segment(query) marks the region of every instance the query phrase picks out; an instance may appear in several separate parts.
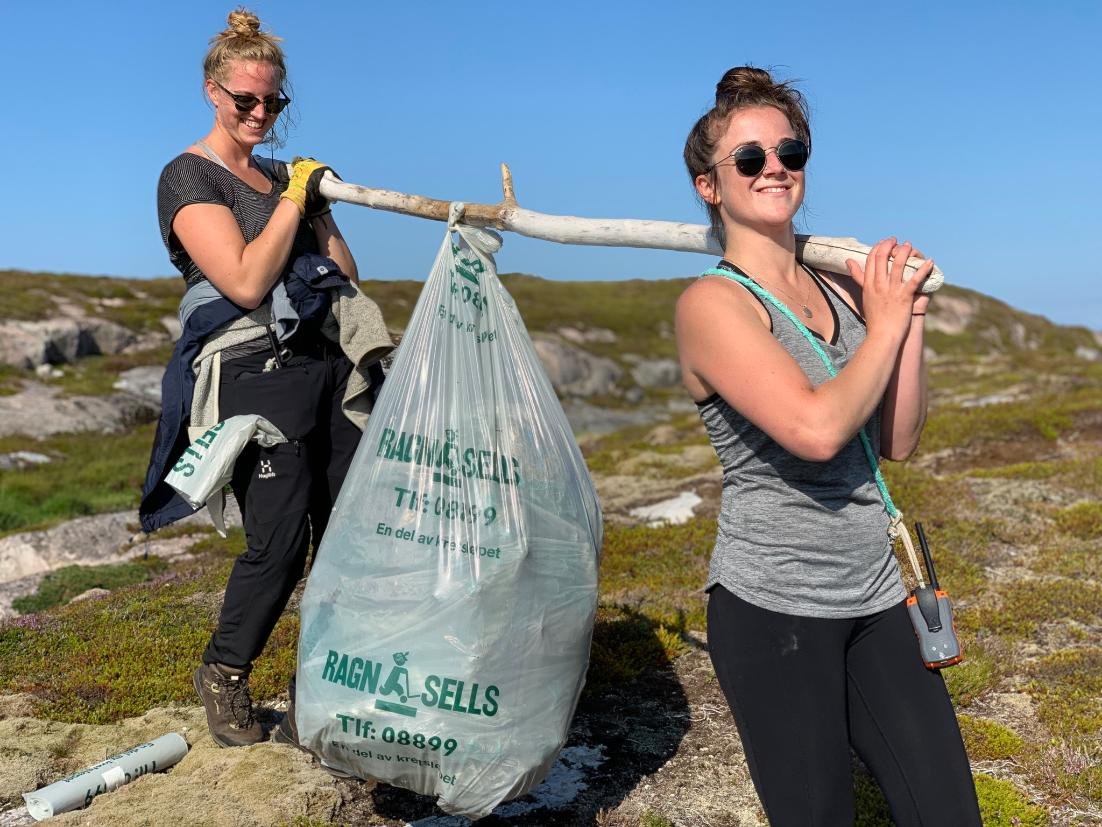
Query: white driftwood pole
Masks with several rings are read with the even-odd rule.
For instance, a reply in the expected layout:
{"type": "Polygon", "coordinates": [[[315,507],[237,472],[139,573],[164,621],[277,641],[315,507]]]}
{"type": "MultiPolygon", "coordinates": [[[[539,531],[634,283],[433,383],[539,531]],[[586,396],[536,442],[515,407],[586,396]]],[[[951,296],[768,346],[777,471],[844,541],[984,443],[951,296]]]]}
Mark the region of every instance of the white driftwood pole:
{"type": "MultiPolygon", "coordinates": [[[[509,231],[530,237],[565,244],[648,248],[722,255],[723,251],[704,225],[655,220],[586,218],[541,213],[519,207],[514,194],[512,177],[507,165],[502,164],[504,199],[498,204],[465,203],[463,224],[509,231]]],[[[412,216],[441,221],[448,221],[450,201],[363,186],[342,181],[327,172],[321,184],[321,193],[329,199],[412,216]]],[[[847,273],[845,259],[855,259],[863,266],[871,247],[851,238],[797,235],[797,258],[811,267],[837,273],[847,273]]],[[[923,292],[932,293],[942,285],[945,276],[936,266],[923,287],[923,292]]],[[[912,257],[905,268],[909,277],[922,262],[912,257]]]]}

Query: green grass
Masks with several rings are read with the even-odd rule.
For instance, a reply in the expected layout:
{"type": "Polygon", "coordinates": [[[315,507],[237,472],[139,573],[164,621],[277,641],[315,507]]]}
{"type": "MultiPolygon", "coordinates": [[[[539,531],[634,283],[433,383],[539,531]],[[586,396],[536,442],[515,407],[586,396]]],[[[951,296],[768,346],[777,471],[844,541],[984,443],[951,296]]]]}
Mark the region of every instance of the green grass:
{"type": "Polygon", "coordinates": [[[166,570],[168,564],[157,556],[122,563],[94,566],[67,566],[47,573],[40,582],[35,594],[13,599],[12,606],[18,613],[27,614],[67,603],[80,594],[94,588],[113,590],[149,580],[166,570]]]}
{"type": "Polygon", "coordinates": [[[109,435],[89,433],[60,435],[28,445],[27,440],[14,437],[0,438],[0,453],[29,448],[52,458],[53,462],[12,470],[0,470],[0,534],[46,527],[60,521],[93,514],[136,507],[152,444],[154,425],[149,423],[124,434],[109,435]]]}
{"type": "Polygon", "coordinates": [[[586,441],[583,450],[588,468],[593,474],[610,475],[624,473],[625,466],[630,466],[631,473],[664,478],[681,478],[719,466],[713,451],[709,450],[699,459],[687,465],[682,456],[686,448],[709,445],[708,440],[700,418],[695,413],[675,417],[659,426],[652,424],[630,426],[586,441]],[[648,456],[652,459],[642,462],[639,458],[648,456]],[[656,441],[655,434],[662,434],[656,441]]]}
{"type": "MultiPolygon", "coordinates": [[[[244,539],[239,529],[226,540],[211,534],[191,549],[198,558],[173,574],[118,589],[102,599],[56,607],[0,627],[0,691],[29,692],[40,700],[39,714],[59,721],[102,723],[141,714],[148,708],[172,702],[191,702],[190,675],[212,630],[233,557],[243,549],[244,539]],[[123,629],[127,645],[118,645],[123,629]]],[[[668,535],[660,529],[611,529],[606,533],[605,560],[612,562],[604,578],[586,693],[596,699],[604,688],[666,665],[685,651],[684,630],[703,627],[703,596],[698,593],[712,532],[706,521],[696,521],[668,535]],[[632,550],[640,538],[654,546],[651,553],[631,562],[632,550]],[[661,594],[654,584],[677,574],[678,591],[661,594]],[[674,549],[686,572],[663,560],[662,550],[674,549]]],[[[258,700],[280,694],[293,670],[298,634],[298,616],[288,612],[278,625],[250,681],[258,700]]]]}
{"type": "Polygon", "coordinates": [[[1062,536],[1055,540],[1050,539],[1038,548],[1034,565],[1038,570],[1067,577],[1076,577],[1098,581],[1102,581],[1102,558],[1097,541],[1085,540],[1068,540],[1062,536]]]}
{"type": "Polygon", "coordinates": [[[1019,754],[1025,746],[1023,739],[1011,730],[993,721],[962,714],[958,716],[960,726],[969,757],[973,761],[986,761],[1010,759],[1019,754]]]}
{"type": "Polygon", "coordinates": [[[30,378],[31,374],[27,370],[9,365],[5,364],[0,364],[0,396],[8,396],[19,392],[23,387],[24,381],[30,378]]]}
{"type": "Polygon", "coordinates": [[[46,384],[58,387],[67,394],[78,395],[106,395],[116,392],[114,385],[121,373],[133,367],[146,366],[162,366],[167,364],[174,345],[167,343],[159,347],[132,353],[105,355],[95,355],[81,358],[74,364],[60,366],[64,374],[59,378],[45,380],[46,384]]]}
{"type": "Polygon", "coordinates": [[[1102,621],[1102,585],[1062,578],[1057,580],[1037,580],[1012,583],[1000,590],[1000,606],[992,610],[975,607],[961,613],[961,624],[967,629],[984,630],[1018,640],[1033,637],[1037,632],[1040,624],[1065,620],[1095,625],[1102,621]]]}
{"type": "Polygon", "coordinates": [[[1102,537],[1102,502],[1093,501],[1079,503],[1060,510],[1055,514],[1056,522],[1061,531],[1078,539],[1093,540],[1102,537]]]}
{"type": "Polygon", "coordinates": [[[1043,808],[1031,802],[1012,782],[983,774],[975,775],[976,790],[984,827],[1047,827],[1050,823],[1049,817],[1043,808]]]}
{"type": "Polygon", "coordinates": [[[960,642],[965,659],[962,663],[942,671],[951,698],[956,706],[961,707],[966,706],[997,685],[1004,673],[1005,661],[993,655],[980,643],[974,639],[965,638],[960,642]]]}
{"type": "MultiPolygon", "coordinates": [[[[949,448],[961,448],[987,442],[1013,442],[1031,438],[1053,441],[1073,428],[1076,420],[1073,415],[1081,410],[1068,405],[1064,411],[1059,409],[1062,404],[1074,400],[1053,397],[969,408],[954,406],[944,406],[932,410],[922,438],[923,449],[933,451],[949,448]]],[[[1073,392],[1073,399],[1086,406],[1097,402],[1097,392],[1073,392]]]]}
{"type": "Polygon", "coordinates": [[[893,827],[889,806],[882,792],[874,779],[865,772],[855,772],[854,779],[855,810],[854,827],[893,827]]]}
{"type": "Polygon", "coordinates": [[[663,816],[648,809],[640,818],[639,823],[639,827],[674,827],[674,823],[664,816],[663,816]]]}
{"type": "Polygon", "coordinates": [[[183,289],[183,281],[179,278],[141,280],[8,270],[0,270],[0,291],[5,297],[3,312],[5,318],[35,321],[56,315],[56,297],[81,307],[89,315],[111,320],[133,329],[163,329],[159,320],[163,315],[174,315],[183,289]],[[121,300],[121,306],[110,306],[121,300]],[[106,305],[99,300],[109,300],[106,305]]]}
{"type": "Polygon", "coordinates": [[[1102,646],[1095,646],[1057,651],[1032,664],[1029,669],[1030,680],[1027,689],[1037,702],[1038,716],[1055,735],[1070,738],[1102,735],[1102,646]]]}
{"type": "MultiPolygon", "coordinates": [[[[173,702],[194,703],[190,677],[213,628],[232,558],[243,548],[243,536],[238,529],[225,540],[212,536],[197,547],[201,559],[174,573],[143,584],[121,588],[100,600],[74,603],[0,625],[0,691],[32,693],[39,701],[39,715],[65,722],[105,723],[142,714],[151,708],[173,702]]],[[[272,698],[284,688],[293,668],[298,629],[298,617],[287,615],[279,622],[266,650],[251,678],[251,685],[259,698],[272,698]]]]}
{"type": "Polygon", "coordinates": [[[715,539],[714,521],[696,517],[682,525],[654,528],[609,526],[606,532],[602,554],[601,581],[602,600],[607,603],[630,608],[652,621],[676,629],[703,629],[705,625],[706,597],[701,590],[707,578],[708,562],[715,539]]]}

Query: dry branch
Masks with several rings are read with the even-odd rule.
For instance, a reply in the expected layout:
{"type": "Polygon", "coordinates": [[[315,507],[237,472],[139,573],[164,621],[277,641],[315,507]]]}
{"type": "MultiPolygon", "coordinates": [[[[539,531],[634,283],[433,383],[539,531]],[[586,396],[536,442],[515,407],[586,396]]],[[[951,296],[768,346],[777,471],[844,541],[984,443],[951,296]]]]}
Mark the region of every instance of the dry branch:
{"type": "MultiPolygon", "coordinates": [[[[519,207],[514,194],[512,177],[507,165],[502,164],[503,200],[497,204],[465,204],[463,224],[509,231],[530,237],[566,244],[646,248],[722,255],[723,251],[705,225],[641,219],[597,219],[545,214],[519,207]]],[[[321,186],[322,195],[330,199],[432,220],[447,221],[451,201],[362,186],[342,181],[326,173],[321,186]]],[[[811,267],[837,273],[846,273],[845,260],[853,258],[863,265],[871,248],[852,238],[797,235],[797,258],[811,267]]],[[[928,293],[935,291],[944,281],[943,273],[936,266],[922,289],[928,293]]],[[[921,261],[913,258],[908,261],[907,273],[912,274],[921,261]]]]}

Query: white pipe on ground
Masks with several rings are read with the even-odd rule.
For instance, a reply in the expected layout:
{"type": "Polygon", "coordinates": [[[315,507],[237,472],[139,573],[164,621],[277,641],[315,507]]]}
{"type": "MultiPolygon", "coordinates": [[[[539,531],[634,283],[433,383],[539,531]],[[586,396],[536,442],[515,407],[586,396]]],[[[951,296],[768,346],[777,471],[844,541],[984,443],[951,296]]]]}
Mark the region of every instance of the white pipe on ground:
{"type": "Polygon", "coordinates": [[[28,812],[37,821],[62,813],[88,806],[95,796],[114,789],[148,773],[164,770],[180,761],[188,753],[188,745],[185,739],[177,733],[170,733],[110,757],[102,762],[33,792],[23,794],[28,812]]]}

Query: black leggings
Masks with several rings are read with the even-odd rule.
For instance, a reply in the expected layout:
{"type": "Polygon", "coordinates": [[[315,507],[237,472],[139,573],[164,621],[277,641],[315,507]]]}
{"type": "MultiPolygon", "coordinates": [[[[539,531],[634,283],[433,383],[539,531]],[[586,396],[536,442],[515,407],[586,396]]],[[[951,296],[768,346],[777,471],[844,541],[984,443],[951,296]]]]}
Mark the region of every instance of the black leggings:
{"type": "Polygon", "coordinates": [[[787,615],[756,607],[718,585],[711,590],[708,611],[709,649],[716,674],[736,721],[755,787],[772,827],[853,825],[855,814],[850,752],[852,746],[879,782],[898,827],[917,825],[965,827],[981,825],[974,785],[954,712],[941,675],[924,668],[904,603],[863,618],[829,619],[787,615]]]}

